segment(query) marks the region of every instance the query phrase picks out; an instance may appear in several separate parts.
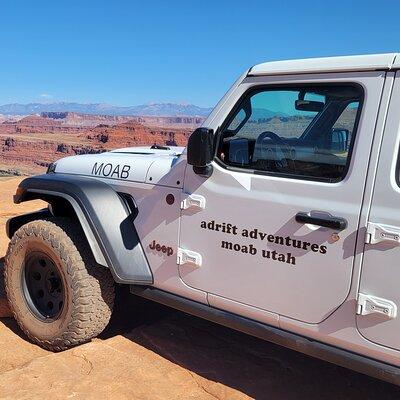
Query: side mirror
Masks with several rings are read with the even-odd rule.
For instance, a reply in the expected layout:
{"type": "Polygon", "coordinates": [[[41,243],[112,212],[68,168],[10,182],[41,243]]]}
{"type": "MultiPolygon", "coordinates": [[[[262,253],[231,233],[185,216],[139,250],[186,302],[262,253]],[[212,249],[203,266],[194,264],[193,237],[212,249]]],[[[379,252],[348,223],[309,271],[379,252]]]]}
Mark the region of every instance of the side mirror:
{"type": "Polygon", "coordinates": [[[214,157],[214,133],[212,129],[200,127],[195,130],[190,136],[188,141],[187,150],[187,160],[188,164],[193,166],[194,173],[204,176],[209,177],[212,172],[212,168],[211,163],[214,157]]]}
{"type": "Polygon", "coordinates": [[[349,130],[345,129],[334,129],[332,130],[331,143],[331,150],[336,151],[347,151],[349,143],[350,135],[349,130]]]}

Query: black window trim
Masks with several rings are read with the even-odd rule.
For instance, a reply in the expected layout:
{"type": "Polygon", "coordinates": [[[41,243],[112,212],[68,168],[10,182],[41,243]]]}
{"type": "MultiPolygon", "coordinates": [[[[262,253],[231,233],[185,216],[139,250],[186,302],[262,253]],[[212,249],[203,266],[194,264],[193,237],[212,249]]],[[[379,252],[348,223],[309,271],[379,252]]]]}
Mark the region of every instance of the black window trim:
{"type": "Polygon", "coordinates": [[[241,95],[223,122],[216,131],[214,143],[215,143],[215,148],[214,161],[223,168],[229,171],[282,178],[329,183],[337,183],[342,181],[347,177],[350,165],[353,155],[353,150],[356,136],[358,136],[358,130],[365,99],[365,91],[363,85],[357,82],[339,82],[335,82],[295,83],[295,82],[284,84],[266,84],[256,85],[249,88],[241,95]],[[356,87],[360,92],[360,101],[356,116],[347,158],[344,172],[342,176],[337,179],[299,175],[288,173],[284,173],[268,171],[264,171],[250,168],[245,168],[228,165],[218,157],[218,153],[224,131],[232,121],[243,101],[245,97],[264,91],[266,89],[297,89],[303,87],[309,88],[320,86],[324,87],[329,86],[347,86],[356,87]]]}

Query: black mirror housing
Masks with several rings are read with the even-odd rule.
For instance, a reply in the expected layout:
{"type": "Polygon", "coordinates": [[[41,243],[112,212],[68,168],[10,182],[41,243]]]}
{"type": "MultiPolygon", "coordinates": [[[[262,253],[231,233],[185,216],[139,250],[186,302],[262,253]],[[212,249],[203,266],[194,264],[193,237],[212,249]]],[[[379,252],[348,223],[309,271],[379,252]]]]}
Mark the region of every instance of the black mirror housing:
{"type": "Polygon", "coordinates": [[[190,136],[188,141],[187,150],[187,160],[188,164],[193,166],[193,169],[196,174],[208,177],[212,174],[212,166],[210,165],[214,157],[214,134],[213,130],[208,128],[200,127],[195,130],[190,136]]]}
{"type": "Polygon", "coordinates": [[[204,172],[209,169],[211,163],[214,157],[214,133],[212,129],[200,127],[195,130],[190,136],[188,141],[187,150],[187,160],[188,164],[193,166],[196,173],[203,175],[208,175],[208,173],[203,174],[202,171],[204,172]]]}

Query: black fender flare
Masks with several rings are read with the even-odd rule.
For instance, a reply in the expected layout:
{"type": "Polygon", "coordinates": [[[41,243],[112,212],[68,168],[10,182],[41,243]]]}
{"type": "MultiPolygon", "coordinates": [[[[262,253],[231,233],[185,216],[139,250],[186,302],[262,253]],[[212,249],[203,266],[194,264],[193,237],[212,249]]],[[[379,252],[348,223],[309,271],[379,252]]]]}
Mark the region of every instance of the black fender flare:
{"type": "MultiPolygon", "coordinates": [[[[110,185],[97,179],[75,175],[56,173],[28,177],[21,182],[14,197],[14,202],[18,204],[29,200],[40,199],[51,204],[58,199],[62,199],[68,202],[73,209],[85,234],[94,257],[98,264],[109,268],[113,275],[116,282],[121,283],[148,285],[153,284],[153,276],[134,224],[135,216],[128,204],[110,185]]],[[[40,214],[33,213],[11,218],[7,223],[7,233],[10,238],[16,229],[26,221],[45,215],[46,210],[41,210],[40,214]]]]}

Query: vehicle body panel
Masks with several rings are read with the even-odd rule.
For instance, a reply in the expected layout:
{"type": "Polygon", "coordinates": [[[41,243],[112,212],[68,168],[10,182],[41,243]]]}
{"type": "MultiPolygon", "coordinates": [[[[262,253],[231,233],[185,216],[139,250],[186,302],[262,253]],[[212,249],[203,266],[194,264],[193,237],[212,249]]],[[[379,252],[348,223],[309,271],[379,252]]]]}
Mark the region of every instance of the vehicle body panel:
{"type": "MultiPolygon", "coordinates": [[[[399,116],[400,98],[400,76],[397,72],[381,149],[381,156],[379,160],[371,207],[368,220],[369,223],[382,224],[394,230],[400,231],[400,217],[398,211],[398,207],[400,200],[400,190],[398,178],[399,174],[398,167],[398,152],[400,140],[400,120],[399,116]]],[[[360,285],[360,292],[389,300],[400,306],[400,293],[399,289],[400,275],[399,261],[400,249],[398,242],[385,240],[375,244],[365,244],[362,271],[360,285]]],[[[377,343],[394,348],[400,349],[400,344],[398,332],[400,331],[400,317],[399,312],[396,318],[390,318],[377,312],[369,315],[357,315],[357,326],[363,336],[377,343]]]]}
{"type": "Polygon", "coordinates": [[[26,178],[19,186],[19,190],[13,199],[17,203],[37,199],[41,199],[50,203],[50,211],[63,209],[72,208],[87,239],[95,260],[101,265],[109,268],[118,283],[153,284],[153,277],[134,224],[134,211],[129,208],[123,198],[106,183],[96,179],[68,174],[53,173],[26,178]],[[56,203],[60,204],[60,198],[64,201],[58,208],[56,203]]]}
{"type": "Polygon", "coordinates": [[[183,175],[178,174],[179,168],[173,168],[178,160],[183,148],[179,147],[171,147],[172,150],[155,150],[148,147],[141,147],[139,148],[125,148],[99,154],[93,154],[68,157],[58,160],[55,171],[59,173],[64,173],[103,178],[124,181],[157,184],[168,186],[177,187],[182,187],[183,175]],[[175,174],[167,175],[173,169],[175,174]]]}
{"type": "Polygon", "coordinates": [[[399,66],[398,56],[397,53],[389,53],[385,54],[357,55],[348,56],[332,57],[313,58],[298,60],[294,60],[272,61],[256,65],[250,70],[249,75],[273,75],[307,73],[315,73],[328,72],[335,73],[355,71],[365,71],[388,70],[399,66]]]}
{"type": "MultiPolygon", "coordinates": [[[[294,82],[322,83],[327,82],[355,82],[361,84],[365,91],[365,99],[349,171],[344,180],[337,183],[328,183],[260,175],[245,171],[238,172],[226,169],[213,162],[214,172],[210,178],[202,180],[188,167],[183,191],[204,196],[207,203],[205,209],[194,214],[182,212],[180,247],[195,251],[203,255],[203,265],[199,268],[188,265],[180,265],[180,276],[189,285],[217,296],[270,312],[302,321],[315,324],[324,320],[346,300],[351,284],[356,238],[368,163],[367,156],[370,152],[385,74],[381,72],[359,72],[359,73],[246,78],[227,107],[231,109],[244,92],[254,85],[287,84],[294,82]],[[242,229],[254,230],[283,237],[287,236],[327,247],[327,255],[273,245],[258,240],[239,236],[242,229]],[[348,228],[339,234],[340,240],[335,243],[331,234],[339,233],[330,229],[298,224],[293,218],[298,211],[327,213],[345,218],[348,222],[348,228]],[[207,224],[211,221],[231,223],[238,226],[238,235],[226,234],[199,227],[204,220],[207,224]],[[260,257],[260,253],[264,248],[290,254],[296,258],[296,266],[286,262],[276,262],[260,257]],[[258,253],[254,256],[221,248],[222,240],[258,248],[258,253]]],[[[217,129],[226,117],[221,115],[211,128],[217,129]]]]}

